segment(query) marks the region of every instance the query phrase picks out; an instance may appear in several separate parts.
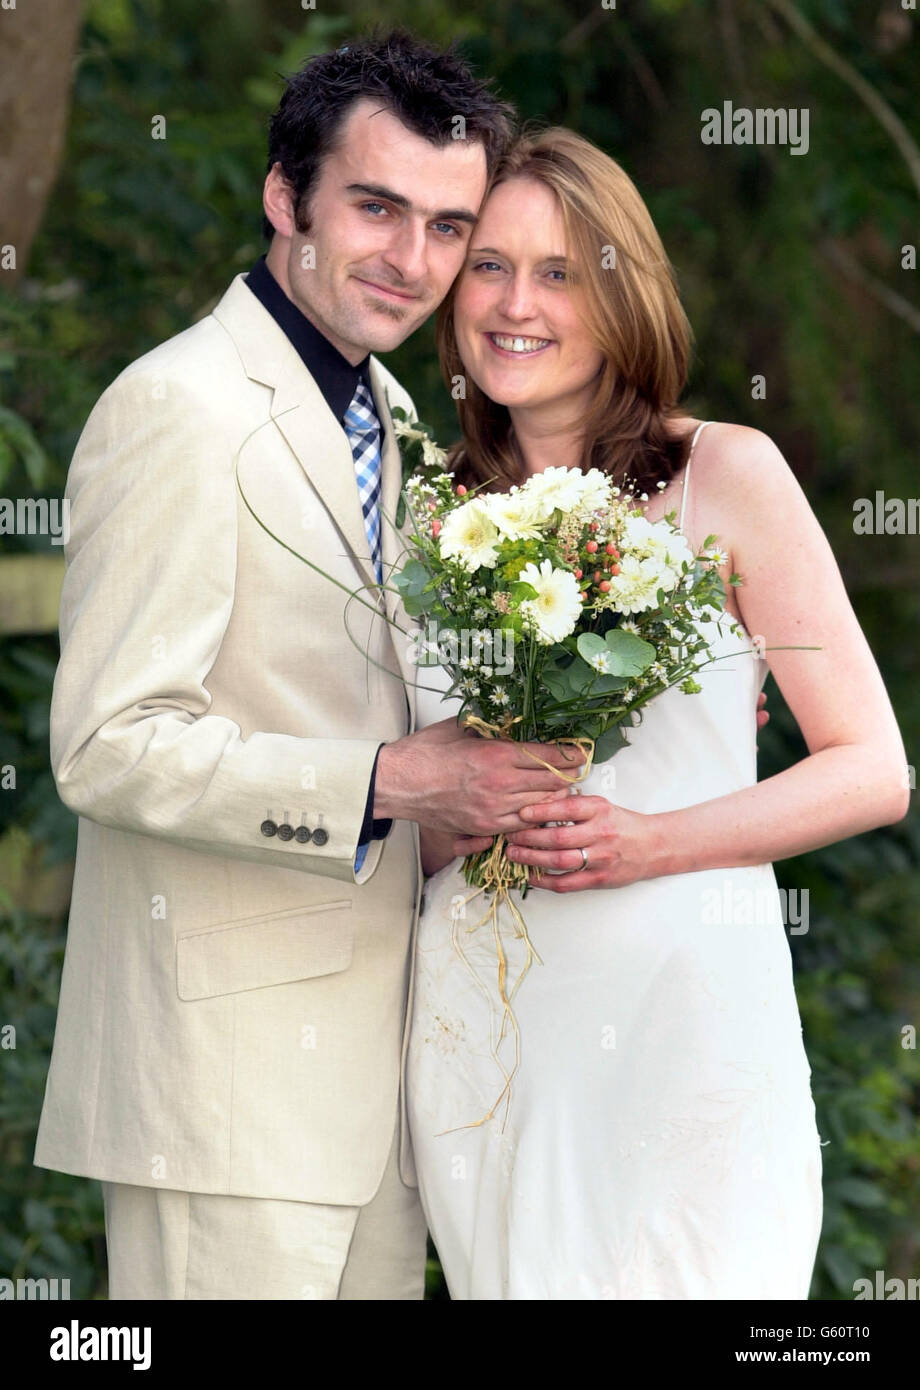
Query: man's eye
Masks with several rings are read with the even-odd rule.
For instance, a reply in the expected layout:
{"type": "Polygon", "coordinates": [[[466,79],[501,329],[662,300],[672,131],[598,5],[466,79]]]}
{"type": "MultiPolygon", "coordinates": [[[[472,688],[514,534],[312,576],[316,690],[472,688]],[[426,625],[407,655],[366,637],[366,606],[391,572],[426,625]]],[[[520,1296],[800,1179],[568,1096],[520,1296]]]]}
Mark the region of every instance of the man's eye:
{"type": "Polygon", "coordinates": [[[364,210],[376,208],[382,211],[386,210],[382,203],[374,201],[370,201],[361,205],[364,210]]]}
{"type": "Polygon", "coordinates": [[[474,264],[472,268],[476,270],[486,269],[491,270],[501,270],[502,267],[497,262],[481,261],[474,264]]]}
{"type": "Polygon", "coordinates": [[[455,237],[459,235],[459,230],[455,225],[443,222],[433,224],[435,229],[442,232],[446,232],[455,237]]]}

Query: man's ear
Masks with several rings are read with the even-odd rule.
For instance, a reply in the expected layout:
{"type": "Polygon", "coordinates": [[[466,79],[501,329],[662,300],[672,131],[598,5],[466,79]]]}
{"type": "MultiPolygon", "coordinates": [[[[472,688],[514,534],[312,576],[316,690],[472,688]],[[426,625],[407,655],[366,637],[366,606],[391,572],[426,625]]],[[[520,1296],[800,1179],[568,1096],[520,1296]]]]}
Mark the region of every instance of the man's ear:
{"type": "Polygon", "coordinates": [[[263,189],[263,206],[266,216],[275,229],[276,233],[291,239],[296,231],[294,220],[294,194],[292,186],[284,174],[281,164],[277,160],[266,177],[263,189]]]}

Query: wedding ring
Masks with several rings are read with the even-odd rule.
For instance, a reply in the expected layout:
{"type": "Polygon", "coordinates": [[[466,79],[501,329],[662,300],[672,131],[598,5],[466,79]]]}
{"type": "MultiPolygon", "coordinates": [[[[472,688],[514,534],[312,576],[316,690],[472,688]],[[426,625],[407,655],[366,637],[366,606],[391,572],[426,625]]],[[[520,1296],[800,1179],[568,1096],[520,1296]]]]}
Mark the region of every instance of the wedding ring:
{"type": "Polygon", "coordinates": [[[580,871],[587,867],[588,863],[588,859],[587,852],[585,848],[581,848],[580,851],[582,858],[583,862],[579,869],[574,871],[580,871]]]}

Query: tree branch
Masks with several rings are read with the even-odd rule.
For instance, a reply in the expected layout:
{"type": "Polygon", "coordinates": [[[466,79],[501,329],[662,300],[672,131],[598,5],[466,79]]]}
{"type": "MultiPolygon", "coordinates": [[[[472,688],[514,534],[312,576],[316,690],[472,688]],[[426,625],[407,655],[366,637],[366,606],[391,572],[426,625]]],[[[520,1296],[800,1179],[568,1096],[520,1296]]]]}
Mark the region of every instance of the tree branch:
{"type": "Polygon", "coordinates": [[[827,238],[820,245],[821,254],[850,280],[861,288],[875,300],[901,319],[916,333],[920,334],[920,310],[909,301],[863,268],[852,255],[836,242],[827,238]]]}
{"type": "Polygon", "coordinates": [[[893,140],[904,160],[916,188],[920,193],[920,149],[902,121],[875,88],[845,59],[825,41],[791,0],[767,0],[767,4],[786,21],[817,60],[834,72],[852,89],[893,140]]]}

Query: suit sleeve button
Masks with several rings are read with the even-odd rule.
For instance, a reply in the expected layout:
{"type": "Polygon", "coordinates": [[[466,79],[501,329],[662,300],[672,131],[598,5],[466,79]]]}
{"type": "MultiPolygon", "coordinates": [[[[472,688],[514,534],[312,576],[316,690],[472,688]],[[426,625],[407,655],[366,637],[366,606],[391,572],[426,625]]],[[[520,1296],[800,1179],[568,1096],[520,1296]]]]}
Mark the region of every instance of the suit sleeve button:
{"type": "Polygon", "coordinates": [[[269,837],[274,836],[277,832],[278,828],[275,822],[270,819],[266,819],[261,824],[261,832],[264,836],[269,837]]]}
{"type": "Polygon", "coordinates": [[[294,829],[289,823],[285,822],[280,825],[277,832],[280,840],[289,841],[294,835],[294,829]]]}
{"type": "Polygon", "coordinates": [[[294,831],[294,836],[297,841],[302,844],[311,841],[311,831],[306,825],[299,825],[294,831]]]}
{"type": "Polygon", "coordinates": [[[328,832],[320,826],[312,832],[312,839],[314,843],[321,846],[328,842],[328,832]]]}

